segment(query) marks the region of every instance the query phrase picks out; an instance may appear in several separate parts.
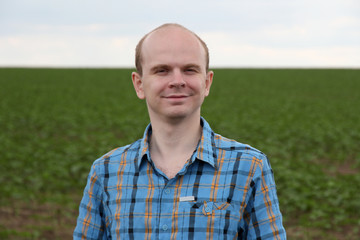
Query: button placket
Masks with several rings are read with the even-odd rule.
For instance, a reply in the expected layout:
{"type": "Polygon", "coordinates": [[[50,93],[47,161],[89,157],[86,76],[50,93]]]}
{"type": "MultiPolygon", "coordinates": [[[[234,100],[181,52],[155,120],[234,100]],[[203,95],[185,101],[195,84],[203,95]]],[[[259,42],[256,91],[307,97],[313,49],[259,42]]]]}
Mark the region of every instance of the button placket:
{"type": "Polygon", "coordinates": [[[169,201],[170,198],[171,200],[171,195],[173,191],[171,187],[169,186],[172,186],[169,182],[163,187],[161,195],[161,203],[160,207],[161,211],[161,215],[159,219],[158,226],[159,229],[161,234],[160,233],[159,239],[168,239],[170,238],[169,234],[171,234],[171,217],[170,219],[166,216],[171,216],[171,214],[173,210],[173,201],[169,201]]]}

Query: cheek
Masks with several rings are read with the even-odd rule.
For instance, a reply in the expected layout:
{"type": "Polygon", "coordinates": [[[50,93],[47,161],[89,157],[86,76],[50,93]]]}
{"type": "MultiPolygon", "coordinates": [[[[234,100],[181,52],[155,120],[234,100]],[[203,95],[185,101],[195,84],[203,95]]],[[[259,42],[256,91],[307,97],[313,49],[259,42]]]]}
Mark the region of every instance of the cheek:
{"type": "Polygon", "coordinates": [[[206,88],[205,82],[200,82],[197,86],[198,91],[202,93],[203,95],[207,95],[208,92],[206,88]]]}
{"type": "Polygon", "coordinates": [[[161,85],[160,85],[156,83],[151,83],[153,84],[144,84],[144,94],[145,98],[148,97],[150,97],[158,95],[161,93],[161,85]]]}
{"type": "Polygon", "coordinates": [[[195,90],[199,92],[202,92],[205,88],[205,80],[201,78],[193,78],[191,79],[192,78],[186,80],[186,82],[188,87],[195,90]]]}

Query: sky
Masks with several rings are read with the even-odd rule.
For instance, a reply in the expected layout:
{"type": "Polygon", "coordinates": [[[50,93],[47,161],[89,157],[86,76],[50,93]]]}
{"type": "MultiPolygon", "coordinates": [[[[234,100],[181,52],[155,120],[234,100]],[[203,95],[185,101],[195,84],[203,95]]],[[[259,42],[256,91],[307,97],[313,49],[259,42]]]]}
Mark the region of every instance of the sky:
{"type": "Polygon", "coordinates": [[[165,0],[102,0],[0,0],[0,67],[134,67],[134,58],[135,46],[142,36],[163,23],[178,23],[197,33],[208,45],[210,52],[210,67],[235,67],[252,68],[263,67],[276,68],[280,67],[291,68],[295,67],[306,68],[360,68],[360,0],[255,0],[251,1],[237,0],[181,0],[177,1],[165,0]]]}

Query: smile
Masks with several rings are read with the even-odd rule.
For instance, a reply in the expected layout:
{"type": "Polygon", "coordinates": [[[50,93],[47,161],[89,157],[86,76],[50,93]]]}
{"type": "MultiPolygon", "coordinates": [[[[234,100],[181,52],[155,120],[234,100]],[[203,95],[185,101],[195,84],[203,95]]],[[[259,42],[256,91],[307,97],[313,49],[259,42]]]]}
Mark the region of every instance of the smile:
{"type": "Polygon", "coordinates": [[[187,95],[168,95],[170,96],[165,96],[165,98],[170,99],[181,99],[186,98],[189,96],[187,95]]]}

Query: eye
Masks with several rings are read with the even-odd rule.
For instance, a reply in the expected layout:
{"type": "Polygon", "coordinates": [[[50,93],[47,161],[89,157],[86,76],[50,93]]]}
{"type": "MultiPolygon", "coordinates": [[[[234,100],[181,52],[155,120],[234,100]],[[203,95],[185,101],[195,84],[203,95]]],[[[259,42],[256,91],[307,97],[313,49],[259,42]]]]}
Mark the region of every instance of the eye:
{"type": "Polygon", "coordinates": [[[194,68],[188,68],[184,71],[187,73],[195,73],[198,71],[194,68]]]}
{"type": "Polygon", "coordinates": [[[167,73],[168,73],[168,69],[164,68],[159,68],[155,70],[154,73],[157,74],[163,75],[167,73]]]}

